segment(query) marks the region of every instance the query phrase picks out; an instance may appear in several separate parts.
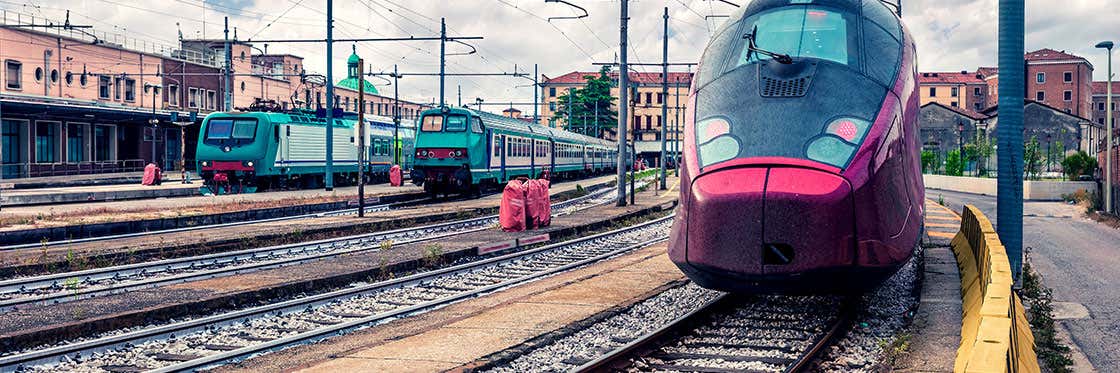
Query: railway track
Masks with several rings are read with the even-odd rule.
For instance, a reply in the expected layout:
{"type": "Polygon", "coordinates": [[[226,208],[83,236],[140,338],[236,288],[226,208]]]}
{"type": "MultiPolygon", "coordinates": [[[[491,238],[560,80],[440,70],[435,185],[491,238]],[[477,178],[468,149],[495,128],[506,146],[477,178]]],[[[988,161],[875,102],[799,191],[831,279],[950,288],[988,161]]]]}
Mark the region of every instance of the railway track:
{"type": "MultiPolygon", "coordinates": [[[[489,229],[497,223],[497,214],[481,217],[366,234],[301,243],[250,249],[71,272],[29,277],[0,281],[0,311],[28,305],[65,302],[102,295],[123,293],[131,290],[232,275],[299,264],[336,256],[380,250],[391,246],[421,242],[489,229]]],[[[553,216],[561,216],[614,201],[616,194],[613,188],[601,188],[585,196],[553,204],[553,216]]]]}
{"type": "Polygon", "coordinates": [[[836,297],[781,297],[773,296],[740,298],[732,295],[723,294],[661,327],[630,340],[612,340],[616,344],[594,359],[573,358],[565,362],[576,366],[573,371],[583,372],[604,371],[714,372],[802,372],[817,354],[850,319],[853,300],[836,297]]]}
{"type": "Polygon", "coordinates": [[[0,372],[16,371],[101,370],[121,372],[148,371],[164,372],[200,369],[293,345],[311,342],[356,329],[415,314],[613,257],[667,239],[672,215],[646,223],[525,251],[416,274],[382,282],[360,285],[341,290],[164,325],[157,326],[0,357],[0,372]]]}

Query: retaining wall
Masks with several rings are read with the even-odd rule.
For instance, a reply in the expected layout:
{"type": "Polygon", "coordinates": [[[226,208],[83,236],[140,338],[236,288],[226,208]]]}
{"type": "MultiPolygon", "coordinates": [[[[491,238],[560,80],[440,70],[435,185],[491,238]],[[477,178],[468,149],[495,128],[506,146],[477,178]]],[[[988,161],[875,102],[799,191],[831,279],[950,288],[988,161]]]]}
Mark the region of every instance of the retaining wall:
{"type": "Polygon", "coordinates": [[[951,247],[957,259],[961,280],[963,314],[962,318],[961,339],[954,366],[954,372],[1041,372],[1034,348],[1034,339],[1021,300],[1012,289],[1014,281],[1006,252],[991,222],[974,206],[968,205],[962,212],[961,231],[952,239],[951,247]]]}
{"type": "MultiPolygon", "coordinates": [[[[1098,191],[1097,183],[1092,181],[1032,181],[1028,180],[1023,182],[1023,196],[1024,200],[1047,201],[1061,201],[1063,195],[1073,194],[1080,190],[1094,192],[1098,191]]],[[[997,179],[993,178],[961,177],[955,176],[923,174],[923,180],[926,188],[986,195],[997,195],[997,179]]]]}

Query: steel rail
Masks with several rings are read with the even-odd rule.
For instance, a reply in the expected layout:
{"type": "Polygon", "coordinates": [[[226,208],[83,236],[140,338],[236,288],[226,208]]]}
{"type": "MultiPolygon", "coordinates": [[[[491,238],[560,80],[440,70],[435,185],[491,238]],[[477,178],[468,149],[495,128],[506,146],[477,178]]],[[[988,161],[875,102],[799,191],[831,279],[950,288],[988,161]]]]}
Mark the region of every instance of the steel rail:
{"type": "MultiPolygon", "coordinates": [[[[111,279],[120,279],[162,272],[170,272],[272,257],[295,255],[291,257],[239,265],[123,283],[101,288],[77,289],[39,296],[19,297],[0,301],[0,311],[26,305],[77,300],[103,294],[117,294],[132,290],[225,276],[293,265],[344,255],[379,250],[378,243],[417,232],[437,232],[462,227],[467,228],[392,243],[393,245],[417,243],[484,230],[489,226],[469,228],[497,218],[496,214],[481,217],[344,237],[190,257],[176,258],[157,261],[0,281],[0,294],[25,292],[29,289],[64,289],[71,285],[111,279]],[[335,247],[358,246],[337,251],[335,247]]],[[[558,209],[592,200],[612,192],[613,188],[604,188],[590,194],[554,204],[554,208],[558,209]]]]}
{"type": "MultiPolygon", "coordinates": [[[[673,214],[645,223],[528,250],[370,284],[240,310],[83,341],[12,355],[0,357],[0,372],[18,371],[26,366],[55,363],[68,356],[82,356],[115,348],[248,321],[252,318],[270,314],[282,314],[302,311],[331,302],[373,292],[419,284],[442,277],[471,272],[482,268],[509,263],[540,253],[554,251],[607,237],[621,235],[673,219],[673,214]]],[[[294,335],[153,370],[158,372],[192,370],[295,344],[316,340],[363,326],[390,320],[496,291],[608,258],[666,240],[667,234],[560,266],[514,277],[508,280],[421,303],[338,324],[326,326],[294,335]]]]}

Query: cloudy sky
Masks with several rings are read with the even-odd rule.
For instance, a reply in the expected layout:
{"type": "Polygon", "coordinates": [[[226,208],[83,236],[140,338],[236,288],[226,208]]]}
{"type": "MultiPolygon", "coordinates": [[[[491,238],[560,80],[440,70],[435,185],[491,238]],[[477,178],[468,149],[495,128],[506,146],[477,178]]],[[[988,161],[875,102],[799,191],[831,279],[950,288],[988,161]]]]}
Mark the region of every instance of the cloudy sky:
{"type": "MultiPolygon", "coordinates": [[[[471,41],[479,53],[448,57],[447,71],[479,73],[529,71],[536,62],[545,76],[556,76],[575,70],[594,70],[593,62],[612,62],[618,50],[619,0],[568,0],[587,9],[590,17],[547,21],[549,17],[573,16],[581,13],[567,5],[539,0],[335,0],[336,38],[348,38],[438,35],[440,17],[446,17],[449,36],[484,36],[484,40],[471,41]]],[[[58,19],[70,9],[72,23],[93,25],[98,32],[116,33],[155,43],[175,45],[180,30],[185,38],[221,38],[223,16],[229,16],[239,39],[325,38],[325,0],[0,0],[0,9],[58,19]]],[[[997,0],[904,0],[904,19],[919,45],[919,68],[926,71],[956,71],[997,64],[997,0]]],[[[1105,54],[1092,46],[1099,40],[1111,39],[1120,42],[1120,5],[1114,0],[1027,0],[1027,50],[1049,47],[1087,57],[1096,68],[1095,79],[1105,80],[1105,54]]],[[[696,61],[712,31],[722,19],[707,16],[731,13],[733,8],[716,0],[631,0],[630,61],[650,63],[661,61],[662,7],[670,7],[670,61],[696,61]]],[[[439,42],[358,43],[357,51],[374,71],[390,71],[395,63],[402,72],[438,72],[439,42]]],[[[464,103],[478,97],[490,102],[529,102],[533,95],[527,80],[507,77],[447,78],[447,101],[455,104],[457,86],[461,86],[464,103]]],[[[267,46],[270,53],[289,53],[304,56],[307,69],[325,73],[325,47],[321,44],[274,44],[267,46]]],[[[438,98],[438,78],[409,76],[401,81],[401,97],[426,103],[438,98]]],[[[352,45],[338,42],[334,51],[336,78],[345,74],[345,62],[352,45]]],[[[469,47],[448,43],[448,52],[467,52],[469,47]]],[[[644,67],[639,70],[658,72],[658,67],[644,67]]],[[[378,87],[388,93],[391,87],[378,87]]],[[[729,0],[741,4],[748,0],[729,0]]],[[[498,112],[500,107],[486,108],[498,112]]]]}

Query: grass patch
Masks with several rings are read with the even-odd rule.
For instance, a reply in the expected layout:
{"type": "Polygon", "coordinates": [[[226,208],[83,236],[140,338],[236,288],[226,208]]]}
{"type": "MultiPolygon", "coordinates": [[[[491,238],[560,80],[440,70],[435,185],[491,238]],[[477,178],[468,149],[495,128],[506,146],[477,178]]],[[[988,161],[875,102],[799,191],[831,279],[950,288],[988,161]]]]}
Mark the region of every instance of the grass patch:
{"type": "Polygon", "coordinates": [[[1057,372],[1071,372],[1072,361],[1070,357],[1070,348],[1057,338],[1053,316],[1052,291],[1043,284],[1041,276],[1034,272],[1029,259],[1031,248],[1028,247],[1023,265],[1021,296],[1026,310],[1026,315],[1030,324],[1035,340],[1035,350],[1044,371],[1057,372]]]}

